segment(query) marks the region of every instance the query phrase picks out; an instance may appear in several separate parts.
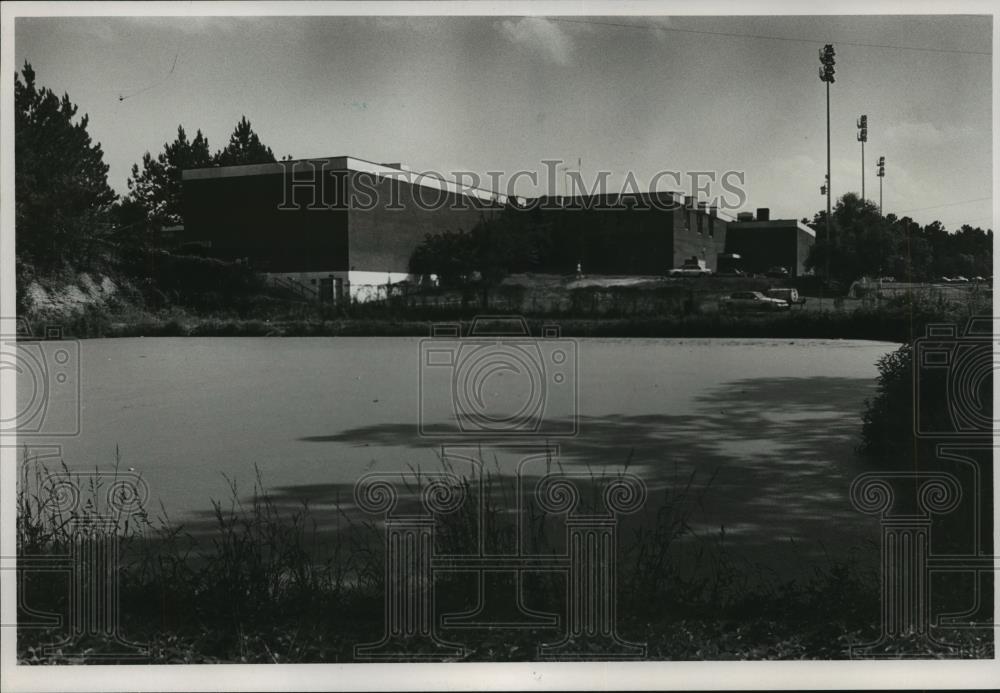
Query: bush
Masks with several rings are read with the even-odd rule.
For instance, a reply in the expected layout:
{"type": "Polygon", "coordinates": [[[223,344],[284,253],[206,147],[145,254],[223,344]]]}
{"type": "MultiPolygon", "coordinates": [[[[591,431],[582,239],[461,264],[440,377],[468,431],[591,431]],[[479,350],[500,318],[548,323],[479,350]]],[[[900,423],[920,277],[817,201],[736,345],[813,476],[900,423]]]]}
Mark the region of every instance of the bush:
{"type": "Polygon", "coordinates": [[[868,456],[882,460],[896,459],[902,462],[912,462],[912,457],[906,458],[908,454],[912,455],[914,439],[913,420],[914,403],[913,392],[912,346],[904,343],[899,349],[883,356],[876,362],[879,373],[877,384],[877,393],[874,398],[866,401],[866,408],[862,415],[862,427],[860,451],[868,456]]]}

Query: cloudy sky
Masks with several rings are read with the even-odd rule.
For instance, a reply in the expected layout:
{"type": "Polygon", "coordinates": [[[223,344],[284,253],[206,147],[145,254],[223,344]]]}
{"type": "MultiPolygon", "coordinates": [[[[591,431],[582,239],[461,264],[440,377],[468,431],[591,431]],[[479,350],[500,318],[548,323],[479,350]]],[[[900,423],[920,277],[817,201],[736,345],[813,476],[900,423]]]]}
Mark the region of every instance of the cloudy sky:
{"type": "MultiPolygon", "coordinates": [[[[869,116],[866,192],[877,201],[876,157],[886,155],[885,208],[927,222],[938,219],[950,227],[992,224],[991,18],[969,16],[897,17],[629,17],[275,18],[20,18],[15,27],[16,64],[31,61],[40,83],[70,96],[90,118],[90,132],[103,145],[113,187],[124,193],[131,165],[147,150],[158,152],[182,124],[192,135],[199,127],[218,150],[244,113],[277,156],[313,157],[348,154],[373,161],[402,161],[415,170],[488,172],[542,169],[541,159],[581,160],[585,180],[607,169],[612,187],[621,185],[629,171],[641,183],[661,171],[745,171],[748,208],[771,206],[773,216],[802,218],[825,206],[819,190],[825,171],[825,91],[817,75],[817,48],[830,41],[837,47],[837,81],[832,87],[833,191],[860,191],[861,166],[854,119],[863,112],[869,116]]],[[[518,194],[546,193],[544,179],[537,188],[522,180],[518,194]]]]}

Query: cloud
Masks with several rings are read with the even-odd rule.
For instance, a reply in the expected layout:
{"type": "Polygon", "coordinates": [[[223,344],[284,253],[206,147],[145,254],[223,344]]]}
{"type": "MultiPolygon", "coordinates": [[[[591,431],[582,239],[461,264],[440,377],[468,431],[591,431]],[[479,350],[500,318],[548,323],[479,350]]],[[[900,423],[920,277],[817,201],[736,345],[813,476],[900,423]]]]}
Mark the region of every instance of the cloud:
{"type": "Polygon", "coordinates": [[[570,63],[573,51],[573,44],[571,39],[563,29],[555,23],[540,17],[524,17],[517,19],[508,19],[499,23],[499,31],[503,37],[516,45],[521,46],[546,58],[560,65],[566,65],[570,63]]]}
{"type": "Polygon", "coordinates": [[[886,139],[890,142],[896,144],[910,144],[926,146],[939,146],[945,144],[953,143],[976,134],[973,128],[966,126],[961,127],[953,126],[939,127],[929,122],[921,122],[917,123],[904,121],[900,123],[891,125],[886,129],[886,139]]]}

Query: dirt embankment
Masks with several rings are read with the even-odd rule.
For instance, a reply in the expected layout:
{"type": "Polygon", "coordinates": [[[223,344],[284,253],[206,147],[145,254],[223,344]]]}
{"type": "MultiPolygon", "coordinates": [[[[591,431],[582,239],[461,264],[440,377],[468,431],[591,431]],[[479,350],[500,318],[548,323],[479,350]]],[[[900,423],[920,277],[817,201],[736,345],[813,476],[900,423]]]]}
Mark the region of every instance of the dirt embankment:
{"type": "Polygon", "coordinates": [[[87,272],[72,273],[64,272],[59,275],[48,277],[36,276],[28,279],[18,286],[18,316],[27,319],[33,330],[48,325],[70,325],[90,316],[121,314],[137,309],[141,303],[141,294],[126,281],[106,275],[87,272]]]}

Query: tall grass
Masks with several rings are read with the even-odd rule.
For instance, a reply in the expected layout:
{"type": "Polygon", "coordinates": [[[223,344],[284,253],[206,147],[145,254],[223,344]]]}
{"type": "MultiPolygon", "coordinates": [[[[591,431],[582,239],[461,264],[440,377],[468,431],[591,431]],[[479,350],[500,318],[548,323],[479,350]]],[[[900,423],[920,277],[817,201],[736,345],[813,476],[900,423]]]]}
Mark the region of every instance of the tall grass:
{"type": "MultiPolygon", "coordinates": [[[[379,639],[383,626],[384,565],[383,530],[379,518],[361,515],[349,499],[335,501],[331,521],[322,522],[308,502],[291,504],[270,494],[258,469],[246,493],[231,479],[228,500],[212,502],[211,527],[194,533],[170,520],[162,506],[159,516],[125,515],[106,527],[119,537],[122,550],[120,570],[121,623],[130,639],[149,643],[153,662],[214,662],[351,661],[355,644],[379,639]]],[[[846,634],[871,632],[877,621],[878,580],[851,562],[835,561],[815,567],[811,580],[782,583],[769,579],[759,567],[731,555],[724,533],[697,534],[690,517],[711,488],[712,479],[698,480],[693,474],[671,487],[650,490],[645,521],[619,538],[619,616],[625,636],[650,641],[653,657],[668,658],[716,650],[733,624],[772,624],[758,633],[757,656],[845,656],[846,634]],[[791,647],[785,640],[813,632],[814,645],[791,647]],[[678,632],[700,633],[704,641],[676,642],[678,632]],[[827,632],[837,646],[815,634],[827,632]]],[[[528,501],[520,524],[511,510],[524,482],[502,472],[498,461],[480,459],[472,474],[459,474],[452,460],[442,456],[440,470],[411,469],[400,477],[401,502],[411,502],[443,471],[466,500],[454,512],[438,515],[436,541],[437,554],[511,553],[550,554],[565,551],[561,518],[528,501]]],[[[72,518],[103,512],[101,480],[83,484],[76,516],[62,511],[50,471],[25,453],[17,494],[19,555],[59,554],[72,542],[72,518]]],[[[536,643],[555,639],[551,631],[526,630],[504,634],[515,645],[498,649],[496,632],[470,632],[473,659],[532,658],[536,643]]],[[[481,597],[477,584],[457,574],[438,577],[439,603],[451,613],[471,609],[481,597]]],[[[526,597],[549,609],[562,610],[565,585],[558,574],[537,574],[525,584],[526,597]]],[[[25,574],[23,588],[32,608],[65,609],[65,600],[50,576],[25,574]]],[[[40,655],[40,645],[58,638],[55,632],[20,629],[18,649],[23,662],[48,663],[65,659],[40,655]]],[[[593,489],[628,470],[628,459],[620,468],[587,472],[593,489]]],[[[601,510],[600,495],[583,493],[578,511],[586,513],[601,510]]],[[[559,463],[549,459],[545,472],[560,472],[559,463]]]]}

